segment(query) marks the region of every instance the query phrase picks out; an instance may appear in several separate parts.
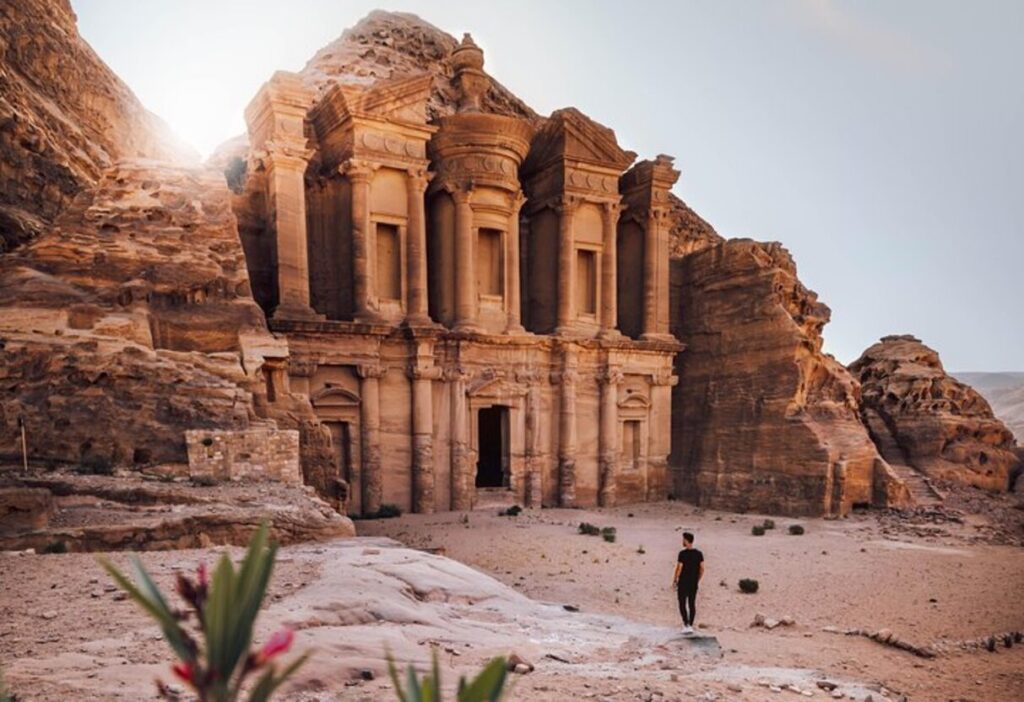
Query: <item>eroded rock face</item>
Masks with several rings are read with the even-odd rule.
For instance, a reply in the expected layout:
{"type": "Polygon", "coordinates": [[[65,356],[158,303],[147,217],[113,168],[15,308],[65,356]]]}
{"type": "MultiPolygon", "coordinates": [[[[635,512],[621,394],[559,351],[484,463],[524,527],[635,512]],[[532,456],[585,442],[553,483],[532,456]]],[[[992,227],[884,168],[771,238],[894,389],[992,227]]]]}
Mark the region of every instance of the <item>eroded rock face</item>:
{"type": "Polygon", "coordinates": [[[708,507],[796,514],[843,514],[858,502],[897,506],[907,501],[905,489],[878,453],[859,418],[859,385],[840,363],[822,352],[822,329],[829,320],[831,310],[797,280],[795,262],[782,245],[741,239],[716,243],[673,261],[673,332],[688,348],[676,358],[680,381],[673,395],[673,463],[680,493],[708,507]]]}
{"type": "Polygon", "coordinates": [[[35,459],[122,465],[185,460],[184,428],[240,430],[272,424],[258,418],[255,396],[264,391],[257,373],[266,355],[286,355],[286,351],[268,332],[261,312],[249,294],[248,279],[226,187],[217,174],[144,162],[130,162],[108,169],[96,185],[82,192],[54,226],[32,242],[0,260],[0,453],[15,455],[20,450],[17,418],[24,417],[28,430],[30,455],[35,459]]]}
{"type": "Polygon", "coordinates": [[[0,3],[0,212],[0,253],[34,238],[83,188],[95,182],[118,157],[141,157],[171,160],[195,160],[196,156],[174,141],[163,122],[143,108],[131,91],[101,60],[77,32],[76,19],[68,0],[22,0],[0,3]]]}
{"type": "Polygon", "coordinates": [[[863,410],[871,419],[884,440],[894,442],[907,463],[933,479],[968,484],[991,490],[1001,491],[1008,489],[1010,477],[1020,471],[1020,460],[1016,454],[1014,437],[1007,427],[995,417],[987,401],[969,386],[946,374],[937,353],[910,335],[886,336],[867,350],[849,368],[861,383],[863,410]]]}

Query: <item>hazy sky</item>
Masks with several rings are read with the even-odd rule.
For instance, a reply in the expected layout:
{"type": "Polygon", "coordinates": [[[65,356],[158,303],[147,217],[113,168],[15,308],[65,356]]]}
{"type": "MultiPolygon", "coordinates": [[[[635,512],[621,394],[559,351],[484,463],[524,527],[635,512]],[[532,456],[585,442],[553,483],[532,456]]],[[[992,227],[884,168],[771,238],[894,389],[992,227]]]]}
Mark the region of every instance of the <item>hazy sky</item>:
{"type": "Polygon", "coordinates": [[[204,154],[245,128],[241,110],[274,69],[300,70],[308,58],[373,8],[412,11],[457,37],[468,30],[485,50],[488,71],[542,114],[572,104],[616,131],[621,144],[645,157],[672,153],[683,175],[675,191],[724,235],[782,241],[795,256],[801,277],[834,311],[825,332],[826,348],[847,364],[885,333],[913,333],[940,352],[950,370],[1024,370],[1021,282],[1024,271],[1024,2],[774,0],[656,2],[516,0],[512,2],[452,2],[313,0],[73,0],[83,36],[149,107],[204,154]]]}

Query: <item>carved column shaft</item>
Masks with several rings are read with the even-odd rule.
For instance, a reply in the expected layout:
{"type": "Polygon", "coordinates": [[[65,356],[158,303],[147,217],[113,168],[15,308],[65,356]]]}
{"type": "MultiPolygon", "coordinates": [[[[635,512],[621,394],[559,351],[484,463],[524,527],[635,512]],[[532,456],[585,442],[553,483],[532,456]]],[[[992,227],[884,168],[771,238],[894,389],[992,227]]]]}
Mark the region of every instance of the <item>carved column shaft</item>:
{"type": "Polygon", "coordinates": [[[576,507],[576,473],[575,469],[577,446],[576,399],[576,373],[571,364],[571,356],[566,352],[563,362],[563,370],[556,380],[560,385],[559,442],[559,499],[561,507],[576,507]]]}
{"type": "Polygon", "coordinates": [[[557,331],[563,333],[568,332],[573,322],[574,294],[574,255],[573,222],[575,210],[574,203],[564,198],[559,210],[558,284],[557,317],[557,331]]]}
{"type": "Polygon", "coordinates": [[[407,317],[412,323],[429,323],[427,283],[427,256],[425,203],[424,196],[429,178],[424,171],[410,170],[407,185],[407,205],[408,213],[407,246],[408,283],[407,288],[407,317]]]}
{"type": "Polygon", "coordinates": [[[521,318],[521,288],[520,265],[520,211],[524,200],[521,194],[515,198],[509,220],[507,238],[508,236],[507,276],[506,287],[508,291],[507,299],[508,331],[522,331],[521,318]]]}
{"type": "Polygon", "coordinates": [[[354,314],[357,319],[369,317],[374,307],[371,303],[372,292],[371,263],[371,249],[372,237],[369,205],[371,172],[364,167],[354,166],[349,168],[348,174],[351,185],[352,209],[353,280],[354,314]]]}
{"type": "Polygon", "coordinates": [[[374,513],[380,509],[383,495],[383,480],[381,463],[380,442],[379,380],[386,371],[380,366],[359,366],[358,371],[361,379],[360,386],[360,420],[362,476],[362,507],[364,515],[374,513]]]}
{"type": "Polygon", "coordinates": [[[607,202],[603,211],[603,242],[601,286],[602,284],[600,326],[603,335],[607,336],[616,330],[617,320],[617,226],[619,212],[619,206],[607,202]]]}
{"type": "Polygon", "coordinates": [[[455,201],[455,325],[458,328],[474,327],[476,320],[476,297],[473,212],[470,202],[470,192],[463,190],[458,190],[453,194],[455,201]]]}
{"type": "Polygon", "coordinates": [[[413,479],[413,511],[419,513],[433,513],[435,509],[434,484],[433,437],[434,426],[433,415],[433,380],[436,376],[436,368],[424,369],[414,368],[411,370],[413,411],[412,421],[413,433],[413,463],[412,467],[413,479]]]}
{"type": "Polygon", "coordinates": [[[451,394],[451,505],[453,510],[460,511],[472,509],[473,501],[468,478],[469,468],[470,450],[468,433],[469,427],[465,381],[462,374],[456,374],[450,383],[451,394]]]}
{"type": "Polygon", "coordinates": [[[267,157],[269,197],[271,204],[276,235],[278,288],[278,305],[274,317],[309,317],[315,315],[310,306],[310,296],[304,175],[307,163],[307,155],[271,150],[267,157]]]}
{"type": "Polygon", "coordinates": [[[618,420],[618,385],[622,378],[621,373],[614,369],[608,369],[607,373],[600,380],[599,461],[599,506],[614,506],[616,501],[619,451],[618,420]]]}
{"type": "Polygon", "coordinates": [[[648,215],[646,221],[644,247],[644,294],[643,321],[642,334],[646,336],[657,334],[657,258],[658,254],[657,235],[657,222],[652,210],[648,215]]]}
{"type": "Polygon", "coordinates": [[[526,464],[525,489],[525,502],[527,508],[540,508],[542,504],[541,470],[539,466],[542,442],[541,429],[540,425],[543,420],[541,414],[541,392],[537,383],[533,382],[528,387],[525,428],[526,464]]]}
{"type": "Polygon", "coordinates": [[[656,333],[660,335],[670,335],[670,259],[669,255],[670,221],[670,214],[668,210],[663,209],[656,212],[657,228],[657,260],[656,264],[657,276],[657,284],[655,310],[656,322],[656,333]]]}

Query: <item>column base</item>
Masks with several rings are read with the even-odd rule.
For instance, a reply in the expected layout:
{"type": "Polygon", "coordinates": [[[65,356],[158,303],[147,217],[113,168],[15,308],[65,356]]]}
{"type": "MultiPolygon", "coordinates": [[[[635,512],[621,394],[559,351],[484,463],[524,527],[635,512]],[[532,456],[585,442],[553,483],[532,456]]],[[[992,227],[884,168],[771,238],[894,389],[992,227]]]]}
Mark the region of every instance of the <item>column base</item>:
{"type": "Polygon", "coordinates": [[[361,312],[357,312],[353,317],[354,322],[369,324],[387,324],[388,322],[379,312],[369,310],[361,312]]]}
{"type": "Polygon", "coordinates": [[[523,325],[517,320],[515,321],[509,321],[506,327],[505,332],[509,334],[526,334],[527,331],[523,325]]]}
{"type": "Polygon", "coordinates": [[[474,322],[458,322],[453,326],[452,331],[462,333],[469,333],[478,334],[483,333],[483,329],[474,322]]]}
{"type": "Polygon", "coordinates": [[[275,320],[290,320],[319,321],[327,319],[325,315],[317,313],[311,306],[300,303],[285,302],[278,305],[272,313],[271,318],[275,320]]]}
{"type": "Polygon", "coordinates": [[[612,328],[607,329],[603,329],[599,332],[598,337],[599,339],[608,340],[620,340],[624,338],[624,335],[619,330],[612,328]]]}
{"type": "Polygon", "coordinates": [[[640,337],[640,341],[643,341],[677,342],[677,340],[672,334],[666,333],[643,333],[640,337]]]}

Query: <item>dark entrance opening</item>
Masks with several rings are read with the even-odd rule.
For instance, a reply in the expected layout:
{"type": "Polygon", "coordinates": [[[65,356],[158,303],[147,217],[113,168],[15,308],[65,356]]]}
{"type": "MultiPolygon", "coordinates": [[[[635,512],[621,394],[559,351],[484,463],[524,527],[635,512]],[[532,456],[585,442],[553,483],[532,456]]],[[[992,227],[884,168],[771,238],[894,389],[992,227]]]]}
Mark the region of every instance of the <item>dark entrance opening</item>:
{"type": "Polygon", "coordinates": [[[495,406],[480,409],[478,415],[478,458],[476,478],[476,488],[498,488],[507,486],[509,448],[508,429],[508,407],[495,406]]]}

